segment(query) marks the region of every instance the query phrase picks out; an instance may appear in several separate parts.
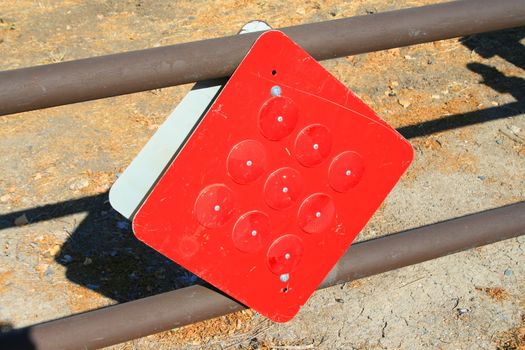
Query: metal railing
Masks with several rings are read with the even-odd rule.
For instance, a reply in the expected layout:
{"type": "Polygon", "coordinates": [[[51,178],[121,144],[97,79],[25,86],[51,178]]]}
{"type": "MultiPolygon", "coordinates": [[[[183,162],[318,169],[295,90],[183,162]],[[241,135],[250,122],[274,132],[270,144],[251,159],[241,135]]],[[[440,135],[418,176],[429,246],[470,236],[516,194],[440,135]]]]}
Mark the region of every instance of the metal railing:
{"type": "MultiPolygon", "coordinates": [[[[227,76],[232,73],[259,34],[246,34],[241,36],[234,36],[28,68],[0,72],[0,115],[4,115],[171,86],[196,81],[227,76]]],[[[525,0],[464,0],[434,5],[285,28],[281,29],[318,60],[327,59],[525,25],[525,0]]],[[[0,349],[89,349],[102,347],[229,313],[244,308],[241,304],[205,286],[193,286],[158,295],[24,328],[0,335],[0,349]],[[153,313],[156,317],[144,318],[144,313],[153,313]]],[[[517,236],[525,233],[525,201],[516,204],[455,219],[352,245],[348,251],[323,282],[322,288],[332,285],[376,274],[517,236]]]]}

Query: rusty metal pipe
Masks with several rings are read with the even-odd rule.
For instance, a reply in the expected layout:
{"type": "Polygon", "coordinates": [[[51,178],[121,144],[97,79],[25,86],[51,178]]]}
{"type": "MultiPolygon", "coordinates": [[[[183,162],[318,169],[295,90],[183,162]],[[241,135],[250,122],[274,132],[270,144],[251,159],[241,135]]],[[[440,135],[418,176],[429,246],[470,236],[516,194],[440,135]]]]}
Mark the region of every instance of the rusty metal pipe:
{"type": "MultiPolygon", "coordinates": [[[[116,305],[20,329],[0,336],[0,349],[36,349],[40,350],[55,349],[95,349],[219,316],[246,308],[224,295],[202,286],[193,286],[134,301],[116,305]]],[[[454,219],[355,244],[348,251],[323,282],[321,288],[388,271],[440,257],[457,252],[507,239],[525,234],[525,201],[515,204],[454,219]]]]}
{"type": "MultiPolygon", "coordinates": [[[[4,115],[149,90],[231,75],[259,34],[255,33],[200,41],[66,62],[0,72],[0,115],[4,115]]],[[[319,61],[327,59],[422,43],[525,25],[525,0],[463,0],[452,2],[316,23],[294,26],[281,29],[319,61]]]]}

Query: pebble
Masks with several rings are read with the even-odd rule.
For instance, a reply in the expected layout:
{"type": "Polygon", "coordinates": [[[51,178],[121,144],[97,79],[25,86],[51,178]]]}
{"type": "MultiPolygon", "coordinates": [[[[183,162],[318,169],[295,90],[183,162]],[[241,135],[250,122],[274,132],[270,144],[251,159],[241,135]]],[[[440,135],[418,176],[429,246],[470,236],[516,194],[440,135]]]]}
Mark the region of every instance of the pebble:
{"type": "Polygon", "coordinates": [[[404,108],[408,108],[409,107],[411,103],[408,100],[404,99],[398,99],[398,103],[404,108]]]}
{"type": "Polygon", "coordinates": [[[498,139],[499,140],[494,141],[499,145],[500,145],[504,142],[503,141],[498,139]]]}
{"type": "Polygon", "coordinates": [[[72,256],[66,254],[66,256],[65,254],[61,260],[63,263],[68,264],[72,262],[74,261],[72,260],[74,260],[72,256]]]}
{"type": "Polygon", "coordinates": [[[60,245],[57,244],[57,245],[52,246],[48,251],[51,256],[55,256],[59,253],[61,249],[60,245]]]}
{"type": "Polygon", "coordinates": [[[300,15],[305,15],[306,13],[306,9],[303,7],[299,7],[296,9],[296,13],[300,15]]]}
{"type": "Polygon", "coordinates": [[[77,190],[81,190],[89,186],[89,180],[84,178],[82,178],[72,183],[69,187],[69,189],[74,191],[77,190]]]}
{"type": "Polygon", "coordinates": [[[22,215],[18,217],[14,220],[14,224],[17,226],[23,226],[29,224],[29,221],[26,215],[24,214],[22,214],[22,215]]]}
{"type": "Polygon", "coordinates": [[[466,314],[470,312],[471,311],[467,308],[458,308],[457,311],[460,316],[466,314]]]}
{"type": "Polygon", "coordinates": [[[479,180],[483,181],[487,178],[485,176],[481,175],[477,177],[479,178],[477,179],[481,179],[479,180]]]}
{"type": "Polygon", "coordinates": [[[125,230],[129,228],[129,222],[122,220],[120,221],[118,221],[116,225],[118,226],[116,227],[122,230],[125,230]]]}
{"type": "Polygon", "coordinates": [[[504,271],[504,275],[508,277],[512,276],[513,275],[513,271],[511,269],[507,269],[504,271]]]}
{"type": "Polygon", "coordinates": [[[6,194],[1,196],[0,197],[0,202],[4,202],[2,203],[8,202],[11,198],[12,197],[8,194],[6,194]]]}
{"type": "Polygon", "coordinates": [[[86,257],[83,263],[84,267],[85,266],[92,264],[92,259],[88,257],[86,257]]]}
{"type": "Polygon", "coordinates": [[[158,129],[160,125],[156,124],[153,124],[148,126],[148,130],[154,130],[158,129]]]}

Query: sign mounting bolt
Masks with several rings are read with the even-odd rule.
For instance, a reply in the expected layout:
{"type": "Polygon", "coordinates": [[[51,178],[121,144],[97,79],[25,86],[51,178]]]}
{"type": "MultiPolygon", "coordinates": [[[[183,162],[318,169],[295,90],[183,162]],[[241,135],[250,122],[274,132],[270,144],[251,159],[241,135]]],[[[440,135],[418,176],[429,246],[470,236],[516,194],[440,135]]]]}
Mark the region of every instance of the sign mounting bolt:
{"type": "Polygon", "coordinates": [[[281,274],[280,277],[280,281],[283,282],[287,282],[289,279],[289,274],[281,274]]]}

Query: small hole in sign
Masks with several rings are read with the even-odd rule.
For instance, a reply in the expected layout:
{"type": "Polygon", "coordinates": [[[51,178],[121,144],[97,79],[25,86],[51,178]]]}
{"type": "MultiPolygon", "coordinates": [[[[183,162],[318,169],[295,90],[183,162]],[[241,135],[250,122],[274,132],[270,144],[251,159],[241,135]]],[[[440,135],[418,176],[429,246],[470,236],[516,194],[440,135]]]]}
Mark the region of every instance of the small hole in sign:
{"type": "Polygon", "coordinates": [[[287,293],[288,292],[288,288],[286,287],[284,288],[282,288],[281,291],[283,293],[287,293]]]}
{"type": "Polygon", "coordinates": [[[278,73],[277,72],[276,70],[272,70],[271,74],[272,72],[272,76],[273,74],[274,76],[278,73]]]}

